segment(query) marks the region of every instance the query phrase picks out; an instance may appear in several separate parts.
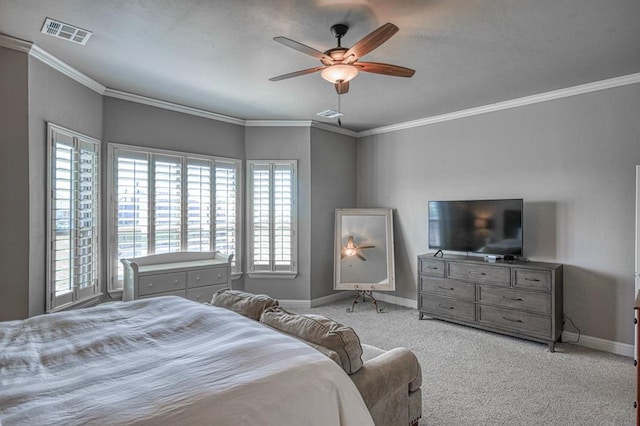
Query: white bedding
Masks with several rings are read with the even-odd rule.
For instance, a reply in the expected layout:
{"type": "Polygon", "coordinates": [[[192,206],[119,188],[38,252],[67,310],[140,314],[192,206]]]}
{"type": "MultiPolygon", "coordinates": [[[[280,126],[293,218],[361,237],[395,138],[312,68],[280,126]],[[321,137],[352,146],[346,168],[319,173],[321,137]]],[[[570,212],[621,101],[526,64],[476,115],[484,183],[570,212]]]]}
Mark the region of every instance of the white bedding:
{"type": "Polygon", "coordinates": [[[202,425],[373,425],[370,415],[352,381],[335,363],[305,344],[225,309],[207,306],[176,297],[160,297],[124,303],[117,302],[86,309],[40,316],[21,321],[0,322],[0,425],[107,424],[202,425]]]}

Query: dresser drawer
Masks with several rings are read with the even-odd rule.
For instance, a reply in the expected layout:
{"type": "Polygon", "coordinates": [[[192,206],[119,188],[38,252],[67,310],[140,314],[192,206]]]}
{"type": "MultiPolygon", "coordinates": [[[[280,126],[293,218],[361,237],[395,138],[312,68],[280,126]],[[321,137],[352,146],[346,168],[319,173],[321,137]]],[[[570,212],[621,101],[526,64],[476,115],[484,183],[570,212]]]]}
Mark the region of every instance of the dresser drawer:
{"type": "Polygon", "coordinates": [[[439,277],[444,277],[445,273],[445,263],[441,260],[419,258],[419,270],[420,274],[422,274],[439,277]]]}
{"type": "Polygon", "coordinates": [[[213,294],[220,290],[227,288],[227,283],[200,287],[194,288],[189,288],[187,291],[187,298],[194,301],[203,303],[207,302],[211,302],[213,294]]]}
{"type": "Polygon", "coordinates": [[[228,279],[227,272],[227,268],[211,268],[195,270],[188,272],[188,284],[189,288],[209,285],[216,284],[226,284],[228,279]]]}
{"type": "Polygon", "coordinates": [[[519,268],[513,268],[513,286],[523,288],[538,290],[550,292],[551,290],[551,273],[548,271],[543,271],[519,268]]]}
{"type": "Polygon", "coordinates": [[[551,317],[517,311],[482,305],[478,305],[478,322],[485,325],[518,332],[530,335],[535,335],[540,337],[549,338],[551,333],[551,317]]]}
{"type": "Polygon", "coordinates": [[[527,311],[544,315],[549,315],[551,311],[551,299],[549,294],[545,293],[515,290],[507,288],[478,285],[478,302],[480,303],[493,305],[527,311]]]}
{"type": "Polygon", "coordinates": [[[419,299],[421,312],[430,313],[439,317],[447,317],[453,319],[458,319],[466,321],[475,321],[475,304],[472,302],[463,301],[444,297],[440,297],[432,295],[420,294],[419,299]]]}
{"type": "Polygon", "coordinates": [[[172,273],[152,275],[140,276],[138,283],[138,292],[139,296],[178,290],[186,288],[185,281],[186,275],[183,271],[177,273],[172,273]]]}
{"type": "Polygon", "coordinates": [[[508,286],[510,283],[510,267],[491,266],[478,264],[451,262],[447,262],[447,277],[467,281],[483,283],[493,283],[508,286]]]}
{"type": "Polygon", "coordinates": [[[184,297],[185,295],[185,291],[184,289],[182,290],[170,291],[166,292],[149,294],[142,296],[139,297],[139,299],[144,299],[163,296],[177,296],[184,297]]]}
{"type": "Polygon", "coordinates": [[[420,276],[420,291],[451,297],[464,299],[475,300],[475,284],[466,282],[458,281],[450,279],[436,278],[420,276]]]}

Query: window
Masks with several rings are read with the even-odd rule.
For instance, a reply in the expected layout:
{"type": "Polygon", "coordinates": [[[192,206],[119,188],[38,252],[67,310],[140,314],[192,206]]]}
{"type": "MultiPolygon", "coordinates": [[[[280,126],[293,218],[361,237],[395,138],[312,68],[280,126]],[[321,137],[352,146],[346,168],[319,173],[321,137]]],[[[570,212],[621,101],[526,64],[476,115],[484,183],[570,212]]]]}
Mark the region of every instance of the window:
{"type": "Polygon", "coordinates": [[[99,168],[100,162],[100,141],[49,123],[47,131],[48,137],[48,170],[47,223],[48,248],[47,253],[47,311],[51,312],[78,304],[99,296],[100,256],[100,210],[99,206],[100,194],[99,168]]]}
{"type": "Polygon", "coordinates": [[[112,236],[109,246],[109,291],[122,291],[123,270],[120,259],[138,257],[155,254],[185,251],[218,251],[226,255],[233,254],[232,272],[239,273],[241,264],[238,234],[241,195],[240,191],[241,161],[200,155],[114,144],[109,144],[109,182],[113,208],[109,210],[108,234],[112,236]]]}
{"type": "Polygon", "coordinates": [[[263,276],[267,277],[294,278],[297,272],[297,217],[296,198],[297,164],[296,160],[274,161],[253,160],[248,162],[248,185],[249,201],[247,222],[250,229],[248,239],[248,272],[251,277],[263,276]]]}

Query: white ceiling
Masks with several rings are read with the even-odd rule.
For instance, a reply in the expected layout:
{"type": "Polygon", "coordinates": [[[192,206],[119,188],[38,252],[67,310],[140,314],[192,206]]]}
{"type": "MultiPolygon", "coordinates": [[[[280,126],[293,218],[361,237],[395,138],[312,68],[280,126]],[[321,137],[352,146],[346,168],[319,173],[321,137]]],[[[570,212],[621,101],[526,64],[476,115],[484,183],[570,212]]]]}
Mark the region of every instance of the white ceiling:
{"type": "Polygon", "coordinates": [[[401,30],[380,47],[364,57],[364,61],[393,63],[417,70],[411,79],[360,73],[351,83],[349,93],[342,96],[343,127],[357,131],[400,123],[640,72],[640,0],[627,0],[275,0],[0,0],[0,33],[31,42],[109,88],[248,120],[315,120],[335,124],[335,120],[322,119],[315,114],[326,109],[338,109],[338,97],[332,85],[316,73],[277,82],[268,81],[270,77],[320,65],[318,60],[272,41],[274,36],[285,36],[322,51],[336,46],[329,26],[344,22],[351,27],[342,44],[348,47],[384,23],[393,22],[401,30]],[[46,16],[93,31],[93,35],[84,47],[39,33],[46,16]]]}

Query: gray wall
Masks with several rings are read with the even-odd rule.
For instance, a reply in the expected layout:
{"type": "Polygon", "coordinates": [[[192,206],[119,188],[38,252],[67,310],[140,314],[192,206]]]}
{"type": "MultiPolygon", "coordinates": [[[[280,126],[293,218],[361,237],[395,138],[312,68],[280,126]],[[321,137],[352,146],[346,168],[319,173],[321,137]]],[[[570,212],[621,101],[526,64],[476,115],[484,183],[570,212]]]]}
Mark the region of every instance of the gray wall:
{"type": "Polygon", "coordinates": [[[0,282],[0,321],[5,320],[25,318],[29,315],[29,229],[29,158],[28,97],[28,58],[27,54],[0,47],[0,197],[2,205],[0,209],[0,231],[2,235],[2,244],[0,244],[0,268],[2,275],[0,282]]]}
{"type": "Polygon", "coordinates": [[[2,229],[3,243],[0,255],[3,278],[0,288],[0,320],[24,318],[45,312],[46,283],[46,254],[45,245],[47,145],[46,122],[52,122],[99,139],[102,135],[102,96],[68,78],[27,54],[0,48],[0,124],[2,140],[0,144],[0,189],[3,205],[12,207],[1,209],[0,225],[2,229]]]}
{"type": "MultiPolygon", "coordinates": [[[[564,310],[585,335],[629,344],[633,343],[632,325],[634,253],[635,165],[640,163],[640,85],[636,84],[441,123],[363,138],[358,141],[358,207],[391,206],[395,208],[395,225],[397,296],[416,299],[416,255],[428,252],[427,229],[427,201],[441,199],[525,198],[525,256],[535,260],[564,263],[564,310]]],[[[566,331],[576,331],[566,324],[566,331]]]]}
{"type": "Polygon", "coordinates": [[[310,127],[247,127],[245,133],[245,148],[247,160],[297,160],[298,184],[298,275],[293,279],[270,279],[245,277],[244,284],[244,290],[253,293],[265,293],[275,298],[294,300],[310,300],[310,241],[311,220],[310,209],[311,193],[310,178],[311,172],[310,149],[310,127]]]}
{"type": "Polygon", "coordinates": [[[100,140],[102,136],[102,96],[94,91],[69,78],[39,60],[29,57],[29,197],[30,201],[29,218],[30,227],[29,242],[30,246],[29,263],[29,315],[31,316],[45,312],[46,281],[46,221],[47,121],[100,140]]]}
{"type": "Polygon", "coordinates": [[[244,158],[244,126],[209,119],[141,104],[109,97],[104,97],[104,138],[105,150],[107,143],[119,143],[207,155],[211,155],[239,159],[244,158]]]}
{"type": "Polygon", "coordinates": [[[356,208],[356,139],[352,137],[341,135],[312,127],[311,132],[311,272],[311,300],[333,294],[334,241],[335,209],[340,208],[356,208]]]}
{"type": "MultiPolygon", "coordinates": [[[[238,159],[244,159],[244,126],[209,119],[132,102],[108,97],[104,97],[103,144],[103,159],[107,158],[107,143],[116,143],[148,147],[238,159]]],[[[103,244],[104,263],[103,280],[106,284],[108,257],[106,237],[103,244]]],[[[107,236],[107,203],[103,202],[103,214],[102,233],[107,236]]],[[[106,167],[102,169],[103,193],[107,194],[107,172],[106,167]]],[[[242,286],[242,279],[233,282],[234,288],[242,286]]]]}

